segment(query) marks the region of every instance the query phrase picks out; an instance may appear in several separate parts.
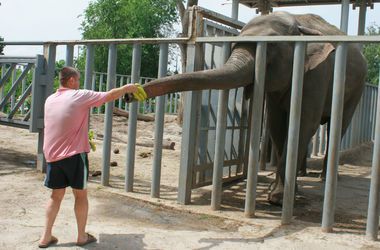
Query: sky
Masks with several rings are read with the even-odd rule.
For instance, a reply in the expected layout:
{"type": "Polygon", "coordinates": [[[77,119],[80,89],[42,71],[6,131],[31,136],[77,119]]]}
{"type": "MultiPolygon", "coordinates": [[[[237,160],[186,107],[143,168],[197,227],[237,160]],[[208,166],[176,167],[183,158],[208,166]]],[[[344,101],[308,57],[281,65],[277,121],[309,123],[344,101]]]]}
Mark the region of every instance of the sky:
{"type": "MultiPolygon", "coordinates": [[[[82,15],[91,0],[0,0],[0,35],[7,41],[37,41],[60,40],[76,40],[81,39],[80,23],[84,20],[82,15]]],[[[297,14],[306,13],[312,13],[320,15],[329,22],[339,27],[341,5],[328,5],[330,6],[297,7],[275,8],[274,11],[282,10],[297,14]]],[[[199,0],[199,6],[230,16],[232,6],[230,0],[199,0]]],[[[33,56],[38,53],[42,53],[42,48],[35,46],[7,46],[4,52],[6,55],[19,56],[33,56]]],[[[380,25],[380,4],[375,4],[375,9],[367,9],[366,27],[375,23],[380,25]]],[[[353,10],[351,4],[349,16],[349,34],[353,35],[357,33],[357,28],[359,8],[353,10]]],[[[247,22],[257,15],[255,9],[251,9],[240,4],[239,11],[239,21],[247,22]]],[[[57,50],[57,59],[65,59],[65,50],[63,46],[59,46],[57,50]]],[[[75,56],[78,53],[76,48],[75,56]]]]}

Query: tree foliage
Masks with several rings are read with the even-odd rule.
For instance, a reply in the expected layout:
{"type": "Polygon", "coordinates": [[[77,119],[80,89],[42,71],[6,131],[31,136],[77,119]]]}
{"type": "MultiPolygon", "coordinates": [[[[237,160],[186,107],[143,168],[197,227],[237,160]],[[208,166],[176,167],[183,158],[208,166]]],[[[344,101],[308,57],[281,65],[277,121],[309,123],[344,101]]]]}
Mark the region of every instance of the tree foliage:
{"type": "MultiPolygon", "coordinates": [[[[372,84],[378,85],[379,81],[380,58],[380,44],[376,43],[372,43],[370,44],[366,44],[364,45],[364,49],[363,51],[368,64],[367,82],[371,83],[372,84]]],[[[375,24],[367,28],[366,36],[367,35],[380,35],[380,27],[375,24]]]]}
{"type": "MultiPolygon", "coordinates": [[[[144,37],[148,38],[161,37],[167,37],[173,30],[173,24],[178,21],[178,17],[175,0],[97,0],[90,3],[84,14],[84,20],[81,25],[83,39],[102,39],[125,38],[137,38],[144,37]]],[[[141,75],[153,77],[157,75],[158,65],[158,58],[159,46],[145,45],[142,48],[142,58],[141,75]]],[[[132,56],[132,45],[118,45],[117,50],[117,73],[122,74],[130,74],[131,70],[132,56]]],[[[104,46],[95,46],[95,71],[107,72],[108,54],[108,47],[104,46]]],[[[85,60],[84,52],[78,62],[78,67],[83,69],[85,60]]]]}

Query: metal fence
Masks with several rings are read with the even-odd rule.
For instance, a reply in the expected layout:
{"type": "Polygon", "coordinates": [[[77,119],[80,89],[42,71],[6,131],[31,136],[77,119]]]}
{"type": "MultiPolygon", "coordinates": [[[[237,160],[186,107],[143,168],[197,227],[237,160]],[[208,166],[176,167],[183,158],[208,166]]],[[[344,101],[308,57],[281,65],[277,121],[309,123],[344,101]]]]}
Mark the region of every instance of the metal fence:
{"type": "MultiPolygon", "coordinates": [[[[141,50],[141,44],[160,44],[159,70],[158,77],[166,76],[168,55],[168,43],[181,43],[188,42],[188,71],[199,70],[202,64],[198,60],[204,44],[222,44],[224,52],[223,59],[227,58],[227,51],[231,43],[241,42],[256,43],[256,61],[253,98],[249,129],[249,148],[244,155],[248,157],[245,213],[249,218],[255,213],[255,204],[263,104],[265,69],[266,47],[268,43],[287,42],[295,43],[290,117],[286,171],[286,179],[283,203],[282,218],[282,223],[287,224],[291,221],[293,210],[296,170],[290,166],[296,166],[297,159],[300,115],[300,102],[303,79],[303,60],[306,44],[313,42],[332,42],[337,43],[334,78],[334,87],[327,177],[325,189],[322,225],[322,230],[331,231],[334,221],[334,212],[337,181],[337,169],[341,130],[341,113],[343,101],[344,78],[348,43],[380,43],[380,36],[374,36],[369,37],[361,36],[354,37],[348,36],[304,36],[296,37],[292,36],[232,37],[197,37],[191,40],[187,38],[171,39],[122,39],[100,40],[64,41],[42,43],[34,42],[2,42],[6,45],[45,45],[43,88],[34,92],[43,101],[52,91],[51,83],[54,78],[54,66],[56,49],[56,45],[66,45],[70,62],[71,46],[79,44],[86,45],[87,56],[85,74],[84,87],[90,90],[93,79],[94,46],[101,44],[109,46],[108,68],[107,75],[107,90],[114,88],[116,82],[116,57],[118,44],[128,44],[133,45],[133,52],[131,78],[131,82],[140,82],[141,50]]],[[[197,117],[201,92],[186,92],[185,105],[185,112],[182,138],[181,167],[184,171],[191,172],[199,144],[194,137],[194,132],[200,129],[197,117]]],[[[218,173],[213,173],[213,195],[213,208],[217,209],[221,199],[220,186],[224,164],[224,143],[227,127],[228,91],[222,90],[218,92],[218,109],[216,114],[215,151],[213,158],[214,162],[214,168],[218,173]]],[[[380,170],[380,117],[377,113],[375,127],[375,143],[368,211],[367,235],[373,239],[377,238],[379,214],[380,170]]],[[[156,97],[156,116],[154,156],[151,193],[153,197],[159,197],[162,148],[163,123],[165,103],[165,97],[156,97]]],[[[138,102],[129,104],[128,137],[125,187],[125,191],[133,191],[135,159],[136,130],[138,102]]],[[[111,102],[105,105],[105,120],[103,154],[102,185],[109,185],[110,155],[110,149],[112,130],[112,110],[115,104],[111,102]]],[[[206,17],[210,12],[198,12],[194,9],[190,16],[192,24],[197,23],[200,16],[206,17]]],[[[184,186],[191,189],[191,182],[180,175],[179,190],[184,186]]],[[[368,124],[363,124],[359,134],[364,134],[363,138],[368,138],[368,124]]],[[[372,96],[372,102],[363,102],[361,106],[366,110],[366,106],[374,105],[375,95],[369,91],[372,96]]],[[[179,191],[179,200],[189,200],[189,193],[179,191]]],[[[373,109],[370,116],[365,111],[362,115],[374,121],[375,113],[373,109]]],[[[39,141],[43,140],[43,132],[39,130],[39,141]]],[[[43,157],[41,150],[38,157],[43,157]]],[[[376,113],[380,111],[378,107],[376,113]]]]}

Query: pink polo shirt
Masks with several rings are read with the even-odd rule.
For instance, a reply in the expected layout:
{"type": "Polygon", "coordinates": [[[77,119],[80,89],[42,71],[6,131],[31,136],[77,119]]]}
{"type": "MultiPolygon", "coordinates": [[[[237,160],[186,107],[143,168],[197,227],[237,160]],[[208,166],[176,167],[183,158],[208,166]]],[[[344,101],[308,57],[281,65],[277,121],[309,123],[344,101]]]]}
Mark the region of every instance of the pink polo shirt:
{"type": "Polygon", "coordinates": [[[105,101],[107,96],[107,92],[96,92],[88,90],[77,90],[61,87],[53,94],[48,97],[45,103],[44,126],[44,141],[43,150],[47,162],[54,162],[71,156],[76,154],[90,151],[90,147],[88,137],[88,126],[89,108],[102,105],[105,101]]]}

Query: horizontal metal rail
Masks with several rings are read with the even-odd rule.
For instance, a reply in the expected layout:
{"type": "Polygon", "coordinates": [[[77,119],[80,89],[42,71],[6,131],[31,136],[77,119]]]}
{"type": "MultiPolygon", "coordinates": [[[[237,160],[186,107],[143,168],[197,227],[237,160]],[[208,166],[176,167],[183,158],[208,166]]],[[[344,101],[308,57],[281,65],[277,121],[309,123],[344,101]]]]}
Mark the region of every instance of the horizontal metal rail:
{"type": "Polygon", "coordinates": [[[338,42],[361,43],[376,43],[380,42],[380,36],[348,36],[344,35],[342,36],[241,36],[207,37],[199,37],[195,39],[196,42],[200,42],[204,43],[225,42],[338,42]]]}
{"type": "MultiPolygon", "coordinates": [[[[376,43],[380,42],[380,36],[352,36],[341,35],[337,36],[234,36],[212,37],[199,37],[195,39],[195,42],[203,43],[226,42],[338,42],[361,43],[376,43]]],[[[82,40],[65,40],[33,42],[13,41],[4,41],[0,42],[0,45],[46,45],[50,44],[57,45],[83,45],[96,44],[100,45],[111,44],[132,44],[136,43],[145,44],[174,43],[182,43],[191,42],[190,38],[132,38],[130,39],[104,39],[82,40]]]]}
{"type": "Polygon", "coordinates": [[[68,40],[46,41],[31,42],[25,41],[4,41],[0,42],[0,45],[27,45],[31,46],[46,45],[87,45],[92,44],[96,45],[96,44],[100,45],[115,44],[132,44],[136,43],[147,44],[173,43],[185,43],[189,41],[189,38],[132,38],[128,39],[101,39],[79,40],[68,40]]]}

